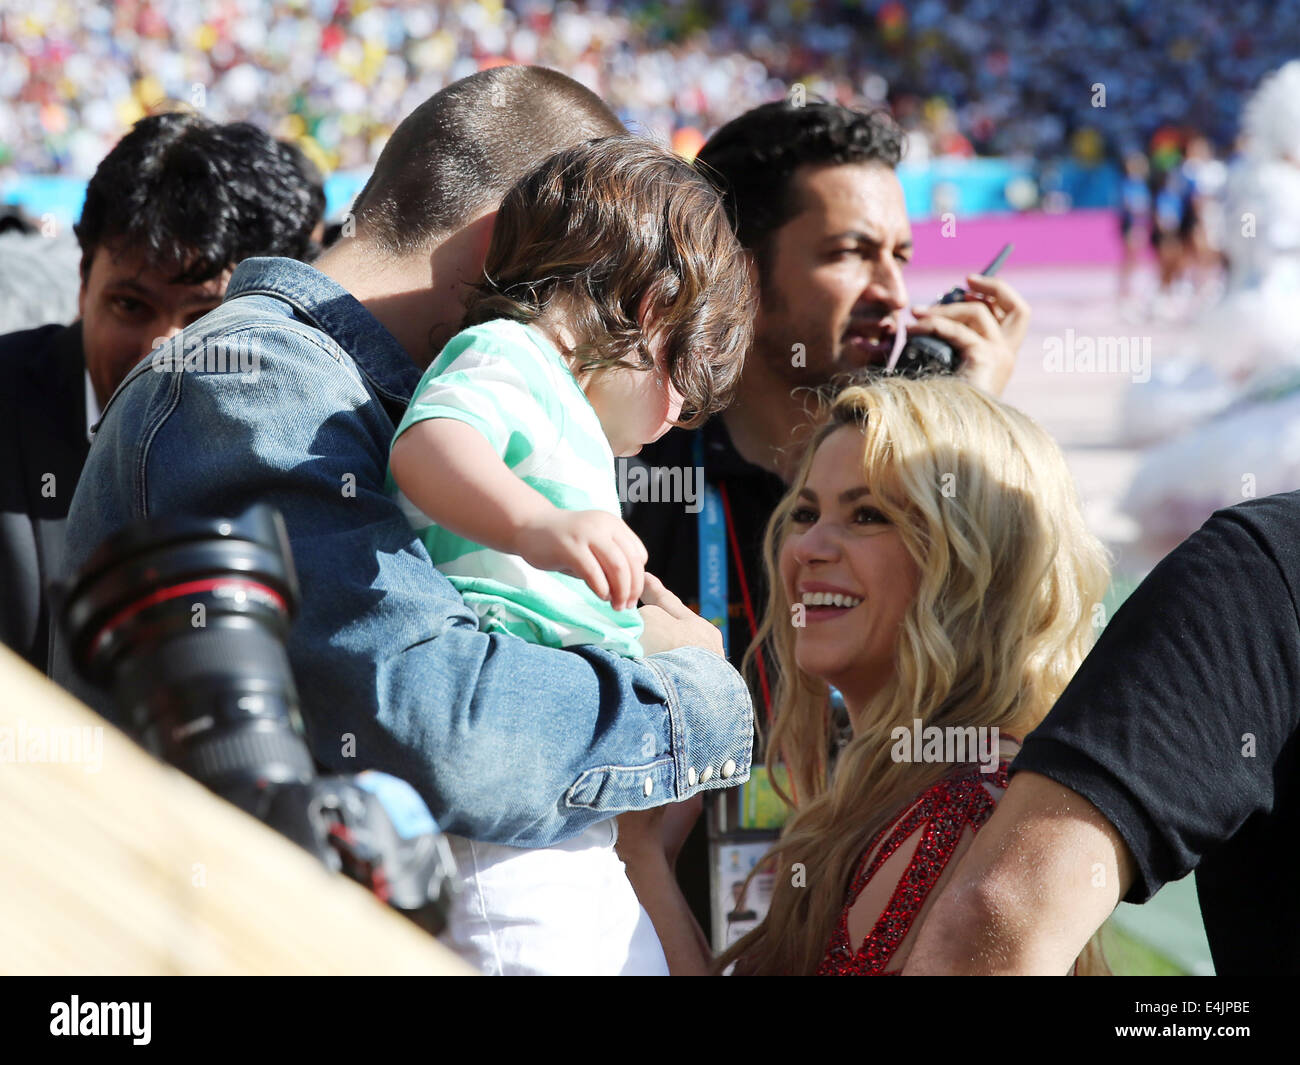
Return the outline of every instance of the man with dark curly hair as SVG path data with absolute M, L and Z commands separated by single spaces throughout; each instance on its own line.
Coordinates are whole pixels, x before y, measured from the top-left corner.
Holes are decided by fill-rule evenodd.
M 248 123 L 218 125 L 189 113 L 165 113 L 142 118 L 101 163 L 90 181 L 76 233 L 81 248 L 79 318 L 73 325 L 48 325 L 0 337 L 0 426 L 10 460 L 0 474 L 0 640 L 44 671 L 48 654 L 47 580 L 53 575 L 63 543 L 65 520 L 101 409 L 135 363 L 157 345 L 219 305 L 234 265 L 253 255 L 308 256 L 326 204 L 320 178 L 301 153 Z
M 912 234 L 896 169 L 902 155 L 903 133 L 885 112 L 868 113 L 816 100 L 799 106 L 784 100 L 755 107 L 720 128 L 701 149 L 697 160 L 722 191 L 742 244 L 752 253 L 761 286 L 754 340 L 733 405 L 701 431 L 708 475 L 740 473 L 753 491 L 732 490 L 726 505 L 739 526 L 739 556 L 757 564 L 762 528 L 800 454 L 796 430 L 807 420 L 810 392 L 840 374 L 887 362 L 909 297 L 902 270 L 912 259 Z M 975 300 L 917 309 L 919 320 L 907 332 L 934 335 L 951 343 L 961 357 L 961 373 L 984 390 L 998 395 L 1005 387 L 1027 324 L 1028 308 L 1011 286 L 994 279 L 968 278 Z M 698 601 L 696 554 L 676 542 L 684 518 L 671 506 L 641 506 L 632 498 L 631 522 L 650 549 L 650 568 L 689 603 Z M 677 431 L 640 455 L 649 466 L 691 464 L 696 439 Z M 737 618 L 743 617 L 742 594 L 747 584 L 752 604 L 762 601 L 754 584 L 762 568 L 756 565 L 728 582 Z M 729 642 L 737 660 L 753 634 L 742 626 Z

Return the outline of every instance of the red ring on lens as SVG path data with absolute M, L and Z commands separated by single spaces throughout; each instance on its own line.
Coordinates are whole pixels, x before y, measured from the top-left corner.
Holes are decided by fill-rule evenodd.
M 220 588 L 256 589 L 269 595 L 283 612 L 288 609 L 282 596 L 271 587 L 261 582 L 244 579 L 221 577 L 187 582 L 161 589 L 125 607 L 104 624 L 91 642 L 88 656 L 91 660 L 97 655 L 103 643 L 112 635 L 113 631 L 142 611 L 161 602 L 195 593 L 210 592 Z

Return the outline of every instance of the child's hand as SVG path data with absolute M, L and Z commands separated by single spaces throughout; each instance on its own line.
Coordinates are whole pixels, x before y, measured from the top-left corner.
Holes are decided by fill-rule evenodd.
M 585 581 L 595 594 L 619 611 L 635 607 L 643 591 L 645 565 L 649 556 L 642 542 L 620 518 L 603 511 L 570 511 L 552 509 L 519 531 L 517 553 L 535 568 L 566 573 Z

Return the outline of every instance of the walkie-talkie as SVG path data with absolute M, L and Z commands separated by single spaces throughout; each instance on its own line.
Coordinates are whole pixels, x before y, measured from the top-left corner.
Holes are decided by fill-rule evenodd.
M 942 373 L 954 373 L 959 369 L 961 360 L 954 348 L 947 342 L 935 336 L 918 334 L 908 337 L 900 352 L 885 367 L 885 371 L 911 377 Z M 1013 249 L 1013 244 L 1007 243 L 1000 251 L 991 263 L 981 272 L 981 276 L 993 276 L 1001 267 Z M 941 296 L 937 302 L 942 305 L 965 301 L 971 294 L 965 289 L 957 285 Z

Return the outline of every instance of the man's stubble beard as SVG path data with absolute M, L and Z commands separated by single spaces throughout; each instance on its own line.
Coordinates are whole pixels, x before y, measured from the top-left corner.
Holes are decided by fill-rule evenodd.
M 835 351 L 822 351 L 821 342 L 811 329 L 804 329 L 789 320 L 788 305 L 778 292 L 764 286 L 759 305 L 780 319 L 767 328 L 757 329 L 747 362 L 761 363 L 769 377 L 775 377 L 793 389 L 822 387 L 835 375 Z

